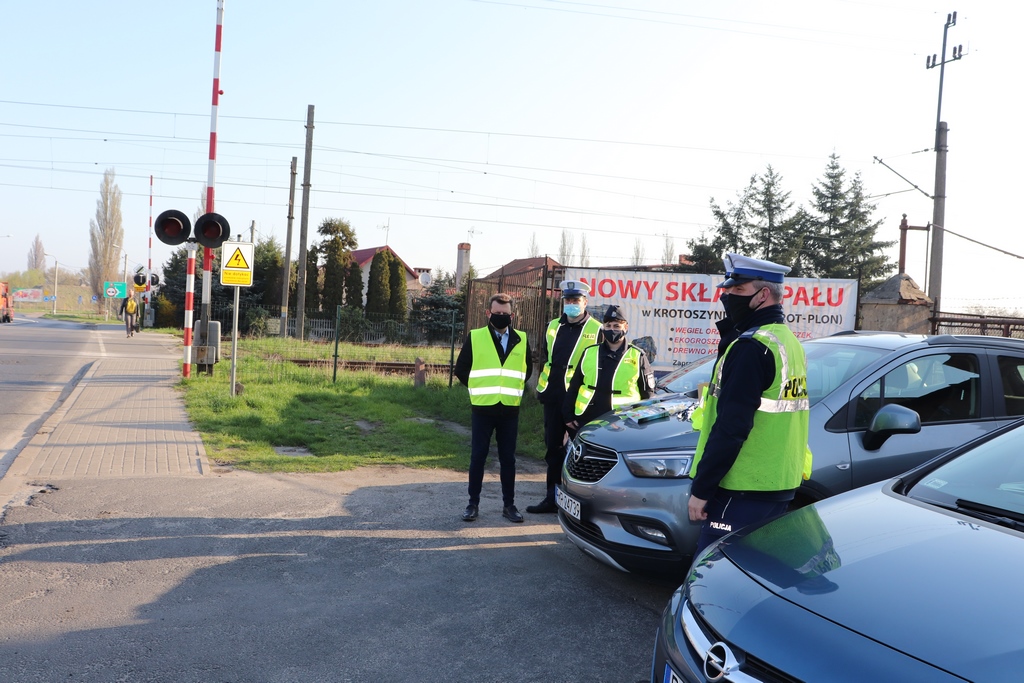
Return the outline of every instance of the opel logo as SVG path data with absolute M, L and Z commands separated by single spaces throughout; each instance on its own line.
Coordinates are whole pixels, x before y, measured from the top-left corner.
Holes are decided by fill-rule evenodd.
M 570 442 L 570 448 L 572 460 L 574 463 L 578 463 L 582 456 L 583 449 L 580 443 L 575 441 Z
M 703 663 L 703 672 L 708 680 L 713 683 L 724 680 L 730 673 L 738 669 L 738 661 L 726 644 L 720 641 L 713 644 L 706 652 Z

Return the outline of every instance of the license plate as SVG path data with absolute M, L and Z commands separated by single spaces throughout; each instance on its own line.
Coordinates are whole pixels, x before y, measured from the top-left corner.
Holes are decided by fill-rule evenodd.
M 666 664 L 664 676 L 663 681 L 665 683 L 685 683 L 684 679 L 677 675 L 672 669 L 670 665 Z
M 556 487 L 555 494 L 555 500 L 558 507 L 577 520 L 581 520 L 580 507 L 580 502 L 564 493 L 559 487 Z

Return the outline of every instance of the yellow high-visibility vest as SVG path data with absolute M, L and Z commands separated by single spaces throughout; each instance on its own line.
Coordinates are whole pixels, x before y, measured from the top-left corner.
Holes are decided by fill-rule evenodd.
M 611 403 L 613 409 L 634 403 L 641 400 L 638 384 L 640 373 L 640 362 L 643 351 L 628 344 L 613 374 Z M 584 413 L 594 396 L 598 381 L 598 361 L 601 345 L 593 345 L 584 350 L 579 367 L 583 375 L 583 381 L 580 387 L 575 404 L 575 413 L 578 417 Z
M 473 361 L 467 384 L 472 406 L 494 405 L 499 403 L 511 406 L 519 406 L 525 386 L 527 366 L 526 342 L 519 342 L 511 350 L 502 364 L 493 340 L 494 333 L 489 326 L 472 330 L 470 334 Z M 525 339 L 524 333 L 516 330 L 521 339 Z M 509 335 L 514 331 L 510 327 Z
M 567 390 L 578 365 L 580 357 L 587 346 L 595 344 L 602 324 L 590 315 L 584 325 L 573 349 L 565 374 L 564 385 Z M 546 333 L 547 358 L 538 380 L 537 391 L 542 394 L 547 388 L 551 372 L 551 358 L 556 337 L 561 325 L 560 318 L 550 321 Z

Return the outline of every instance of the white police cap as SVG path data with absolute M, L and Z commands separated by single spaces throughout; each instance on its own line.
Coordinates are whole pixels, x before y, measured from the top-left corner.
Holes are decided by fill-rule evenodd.
M 586 297 L 590 294 L 590 287 L 585 281 L 569 280 L 565 280 L 560 282 L 559 286 L 562 291 L 561 298 Z
M 728 253 L 723 257 L 723 262 L 727 279 L 717 287 L 730 287 L 754 280 L 762 280 L 768 282 L 783 283 L 785 275 L 790 272 L 791 267 L 774 263 L 769 261 L 753 258 L 733 253 Z

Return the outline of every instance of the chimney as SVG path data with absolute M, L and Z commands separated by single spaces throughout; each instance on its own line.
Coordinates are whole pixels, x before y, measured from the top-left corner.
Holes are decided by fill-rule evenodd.
M 456 270 L 456 287 L 460 287 L 464 276 L 470 271 L 470 251 L 471 245 L 468 243 L 460 243 L 457 248 L 458 250 Z

